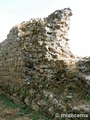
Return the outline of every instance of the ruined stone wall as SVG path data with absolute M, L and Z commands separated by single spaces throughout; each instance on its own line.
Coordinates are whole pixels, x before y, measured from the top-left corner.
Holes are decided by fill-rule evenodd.
M 70 16 L 72 15 L 72 11 L 68 8 L 66 8 L 61 10 L 57 10 L 46 18 L 41 19 L 41 18 L 34 19 L 30 19 L 30 21 L 22 22 L 21 24 L 17 25 L 12 28 L 7 36 L 7 39 L 1 43 L 0 44 L 0 94 L 1 92 L 12 99 L 15 103 L 19 104 L 19 105 L 23 103 L 27 105 L 28 107 L 34 111 L 39 111 L 41 114 L 54 120 L 58 120 L 59 119 L 61 114 L 76 113 L 86 113 L 90 114 L 90 61 L 90 57 L 88 58 L 79 58 L 81 57 L 74 58 L 74 57 L 69 48 L 69 42 L 68 33 L 70 21 Z M 22 115 L 24 114 L 23 112 Z
M 62 69 L 65 65 L 62 61 L 62 59 L 66 59 L 73 58 L 73 56 L 71 52 L 70 51 L 68 41 L 69 41 L 68 34 L 70 18 L 71 15 L 72 17 L 72 11 L 68 8 L 64 8 L 66 9 L 58 10 L 57 10 L 46 18 L 40 19 L 42 18 L 30 19 L 30 21 L 23 22 L 20 24 L 15 26 L 11 29 L 9 34 L 7 35 L 7 39 L 1 43 L 0 44 L 0 83 L 2 87 L 3 85 L 7 87 L 15 85 L 15 86 L 19 87 L 24 85 L 25 84 L 30 84 L 31 81 L 36 79 L 41 80 L 49 79 L 47 80 L 49 80 L 54 78 L 56 73 L 59 70 L 57 69 Z

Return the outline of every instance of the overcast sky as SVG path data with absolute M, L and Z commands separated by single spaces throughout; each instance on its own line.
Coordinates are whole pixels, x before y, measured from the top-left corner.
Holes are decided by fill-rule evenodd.
M 90 0 L 0 0 L 0 42 L 4 40 L 9 32 L 10 29 L 15 25 L 23 21 L 28 20 L 32 17 L 42 17 L 47 16 L 53 12 L 57 9 L 61 9 L 66 7 L 70 7 L 71 8 L 73 12 L 73 16 L 71 18 L 69 34 L 70 42 L 70 47 L 73 52 L 74 53 L 78 55 L 84 56 L 89 55 L 90 57 L 90 37 L 89 33 L 90 21 L 90 3 L 89 5 Z

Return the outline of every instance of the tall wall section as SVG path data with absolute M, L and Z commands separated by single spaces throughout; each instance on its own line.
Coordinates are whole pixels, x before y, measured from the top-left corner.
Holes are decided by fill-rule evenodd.
M 62 69 L 65 65 L 62 61 L 62 59 L 65 59 L 74 58 L 73 54 L 70 51 L 68 41 L 69 41 L 68 34 L 69 27 L 70 21 L 70 16 L 72 16 L 72 12 L 71 9 L 67 8 L 61 10 L 57 10 L 50 15 L 46 18 L 40 19 L 42 18 L 30 19 L 30 21 L 23 22 L 20 24 L 15 26 L 11 29 L 9 34 L 7 35 L 7 39 L 1 43 L 0 44 L 0 84 L 2 89 L 9 89 L 10 86 L 18 86 L 16 87 L 24 86 L 24 84 L 30 84 L 31 81 L 36 79 L 40 80 L 44 80 L 46 79 L 51 80 L 49 79 L 54 79 L 57 71 L 60 69 Z
M 57 10 L 50 15 L 46 18 L 40 19 L 42 18 L 30 19 L 30 21 L 22 22 L 21 24 L 17 25 L 12 28 L 7 36 L 7 39 L 1 43 L 0 44 L 0 93 L 2 93 L 9 97 L 15 102 L 19 105 L 23 103 L 27 105 L 31 110 L 38 111 L 43 115 L 47 117 L 51 118 L 54 120 L 58 120 L 63 113 L 67 114 L 68 113 L 84 113 L 88 115 L 90 115 L 90 57 L 88 58 L 79 58 L 81 57 L 74 58 L 74 56 L 71 52 L 69 48 L 69 42 L 68 33 L 70 21 L 70 16 L 72 16 L 72 12 L 70 8 L 66 8 L 61 10 Z M 9 115 L 6 112 L 5 115 Z

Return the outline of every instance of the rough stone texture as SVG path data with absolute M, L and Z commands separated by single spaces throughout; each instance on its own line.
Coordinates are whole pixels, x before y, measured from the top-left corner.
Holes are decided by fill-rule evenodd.
M 56 119 L 60 118 L 61 113 L 70 113 L 71 111 L 75 113 L 82 112 L 82 111 L 86 112 L 90 115 L 90 77 L 89 75 L 90 71 L 89 65 L 90 67 L 90 58 L 85 58 L 75 57 L 71 52 L 69 46 L 68 32 L 69 28 L 70 16 L 72 16 L 72 12 L 70 8 L 66 8 L 61 10 L 57 10 L 46 18 L 41 19 L 41 18 L 32 19 L 29 21 L 23 22 L 20 24 L 15 26 L 11 29 L 9 34 L 7 35 L 7 39 L 1 43 L 0 44 L 0 93 L 2 90 L 2 93 L 9 97 L 15 102 L 20 105 L 20 104 L 24 103 L 25 104 L 33 110 L 39 111 L 45 116 L 52 118 L 56 120 Z M 85 107 L 82 108 L 83 103 Z M 88 109 L 87 107 L 86 105 L 88 105 Z
M 67 32 L 69 28 L 70 16 L 72 15 L 72 11 L 68 8 L 64 8 L 66 9 L 58 10 L 57 10 L 46 18 L 40 19 L 41 18 L 32 19 L 29 21 L 23 22 L 19 25 L 18 26 L 14 26 L 10 31 L 11 32 L 7 35 L 7 39 L 1 43 L 0 44 L 0 83 L 2 84 L 6 84 L 6 87 L 10 85 L 23 86 L 24 82 L 25 83 L 29 84 L 32 80 L 37 79 L 41 80 L 46 79 L 52 79 L 55 75 L 58 69 L 62 69 L 61 66 L 63 65 L 61 59 L 66 58 L 72 58 L 73 56 L 69 49 L 68 40 L 69 40 L 67 36 L 68 34 Z

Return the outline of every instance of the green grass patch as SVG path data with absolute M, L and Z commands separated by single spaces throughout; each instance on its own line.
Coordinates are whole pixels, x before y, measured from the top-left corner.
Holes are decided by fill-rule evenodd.
M 19 108 L 21 113 L 25 114 L 29 114 L 30 113 L 30 109 L 26 107 L 28 106 L 25 105 L 20 105 L 20 107 Z
M 32 117 L 31 116 L 32 120 L 39 120 L 42 116 L 39 111 L 35 111 L 33 116 Z
M 86 96 L 86 100 L 89 101 L 90 101 L 90 95 L 87 94 Z
M 0 94 L 0 99 L 4 104 L 5 106 L 13 108 L 17 108 L 18 106 L 11 100 L 4 95 L 2 94 Z
M 54 119 L 46 118 L 43 120 L 52 120 Z
M 22 114 L 29 114 L 30 112 L 30 108 L 29 110 L 25 104 L 19 106 L 16 104 L 11 100 L 4 95 L 2 94 L 0 94 L 0 99 L 5 106 L 13 109 L 18 108 L 19 108 L 19 113 L 16 115 L 14 116 L 18 116 Z
M 68 102 L 68 98 L 65 97 L 63 100 L 66 104 Z

